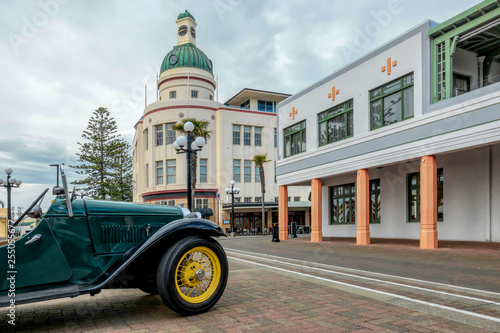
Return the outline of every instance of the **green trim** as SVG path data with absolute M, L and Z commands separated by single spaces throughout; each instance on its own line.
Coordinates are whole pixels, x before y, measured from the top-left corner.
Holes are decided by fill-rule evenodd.
M 415 115 L 407 116 L 405 118 L 404 99 L 404 90 L 414 86 L 414 76 L 413 72 L 374 89 L 369 92 L 370 112 L 370 130 L 374 130 L 383 127 L 391 125 L 391 124 L 384 125 L 384 99 L 389 96 L 399 93 L 401 93 L 401 121 L 413 118 Z M 373 126 L 373 104 L 380 101 L 380 125 L 376 127 Z M 390 92 L 384 92 L 384 89 L 388 89 L 390 86 L 399 81 L 399 87 L 389 91 Z M 405 83 L 405 80 L 410 78 L 410 83 Z M 414 104 L 413 107 L 413 114 L 414 112 Z
M 450 32 L 460 28 L 460 33 L 479 23 L 483 23 L 489 20 L 500 12 L 500 8 L 493 9 L 486 13 L 485 10 L 493 5 L 499 6 L 498 0 L 486 0 L 455 16 L 429 30 L 428 35 L 432 38 L 445 35 Z
M 348 101 L 340 104 L 327 110 L 323 111 L 318 114 L 318 146 L 320 147 L 336 142 L 349 138 L 353 137 L 354 126 L 353 121 L 353 99 Z M 328 127 L 326 128 L 325 135 L 326 135 L 324 144 L 321 144 L 321 124 L 323 123 L 327 124 L 329 120 L 331 120 L 340 116 L 344 116 L 344 134 L 342 139 L 336 140 L 329 142 Z M 348 113 L 351 113 L 352 129 L 351 135 L 347 135 L 348 131 Z M 344 111 L 336 112 L 340 110 Z
M 306 147 L 303 147 L 303 141 L 304 137 L 306 134 L 306 120 L 303 120 L 303 121 L 288 127 L 283 130 L 284 135 L 283 136 L 283 154 L 285 158 L 296 155 L 302 153 L 306 151 Z M 300 134 L 299 138 L 300 146 L 300 152 L 294 154 L 291 150 L 291 146 L 290 149 L 290 155 L 285 154 L 287 153 L 286 147 L 286 141 L 287 137 L 290 137 L 290 141 L 293 135 L 298 133 Z

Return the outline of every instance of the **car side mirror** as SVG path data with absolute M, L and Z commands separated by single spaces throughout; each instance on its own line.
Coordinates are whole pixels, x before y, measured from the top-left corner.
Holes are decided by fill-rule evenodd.
M 28 213 L 28 216 L 31 218 L 40 218 L 43 214 L 41 207 L 39 205 L 35 205 L 32 210 Z

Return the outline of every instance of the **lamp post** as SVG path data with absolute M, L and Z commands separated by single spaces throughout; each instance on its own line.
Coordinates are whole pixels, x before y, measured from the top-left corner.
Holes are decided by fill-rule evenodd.
M 191 154 L 198 154 L 195 152 L 203 150 L 201 149 L 205 144 L 205 139 L 202 137 L 198 137 L 192 142 L 191 134 L 194 129 L 194 124 L 191 122 L 186 122 L 183 127 L 185 132 L 187 133 L 187 138 L 184 136 L 179 136 L 173 144 L 173 148 L 177 151 L 177 154 L 181 154 L 186 153 L 187 155 L 187 205 L 190 212 L 192 212 L 192 198 L 191 175 Z
M 225 190 L 225 191 L 228 195 L 231 194 L 231 204 L 232 202 L 231 211 L 231 232 L 234 237 L 234 194 L 238 194 L 240 191 L 240 189 L 236 187 L 234 187 L 235 183 L 235 182 L 233 179 L 230 183 L 231 187 L 227 187 Z
M 19 179 L 12 178 L 11 175 L 13 171 L 12 168 L 6 168 L 5 171 L 7 175 L 7 179 L 5 180 L 4 180 L 0 178 L 0 183 L 3 187 L 7 188 L 7 198 L 8 212 L 8 216 L 9 224 L 12 218 L 11 205 L 11 188 L 15 188 L 13 187 L 19 188 L 22 183 L 23 182 Z

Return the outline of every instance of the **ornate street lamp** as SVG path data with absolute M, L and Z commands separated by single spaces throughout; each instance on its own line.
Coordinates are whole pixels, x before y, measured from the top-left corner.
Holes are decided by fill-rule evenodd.
M 186 122 L 183 127 L 185 132 L 187 133 L 187 138 L 183 136 L 179 136 L 173 144 L 173 148 L 177 151 L 177 154 L 181 154 L 186 153 L 187 155 L 187 198 L 188 202 L 187 205 L 190 212 L 192 212 L 192 198 L 191 175 L 191 154 L 198 154 L 195 152 L 203 150 L 201 149 L 205 144 L 205 139 L 202 137 L 198 137 L 193 141 L 191 141 L 191 133 L 194 129 L 194 124 L 191 122 Z
M 8 212 L 8 216 L 9 224 L 12 219 L 11 206 L 11 188 L 19 188 L 22 183 L 23 182 L 19 179 L 11 178 L 11 175 L 13 171 L 12 168 L 6 168 L 5 171 L 7 175 L 7 179 L 5 180 L 4 180 L 0 178 L 0 183 L 3 187 L 7 188 L 7 198 Z
M 230 183 L 231 187 L 227 187 L 225 190 L 225 191 L 228 195 L 231 194 L 231 201 L 232 205 L 231 216 L 231 233 L 234 235 L 234 194 L 238 194 L 240 191 L 240 189 L 236 187 L 234 187 L 235 182 L 233 179 Z

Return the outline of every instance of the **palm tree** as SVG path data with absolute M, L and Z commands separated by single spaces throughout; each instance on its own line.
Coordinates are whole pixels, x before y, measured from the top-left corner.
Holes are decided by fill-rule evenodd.
M 184 129 L 184 125 L 187 121 L 193 123 L 194 127 L 193 131 L 191 133 L 191 137 L 192 143 L 196 137 L 202 137 L 207 141 L 210 137 L 211 131 L 205 129 L 209 124 L 209 122 L 205 120 L 198 120 L 194 118 L 187 118 L 173 126 L 173 129 L 183 134 L 183 135 L 187 135 L 187 133 Z M 191 187 L 194 199 L 195 194 L 195 190 L 197 181 L 197 154 L 191 154 Z M 194 207 L 194 205 L 191 206 Z
M 253 159 L 254 164 L 259 167 L 260 180 L 261 186 L 262 200 L 261 198 L 262 210 L 262 221 L 261 225 L 262 229 L 262 233 L 264 236 L 265 226 L 265 200 L 264 198 L 266 190 L 265 189 L 265 182 L 264 163 L 272 161 L 267 159 L 267 153 L 265 154 L 259 155 L 255 155 Z

